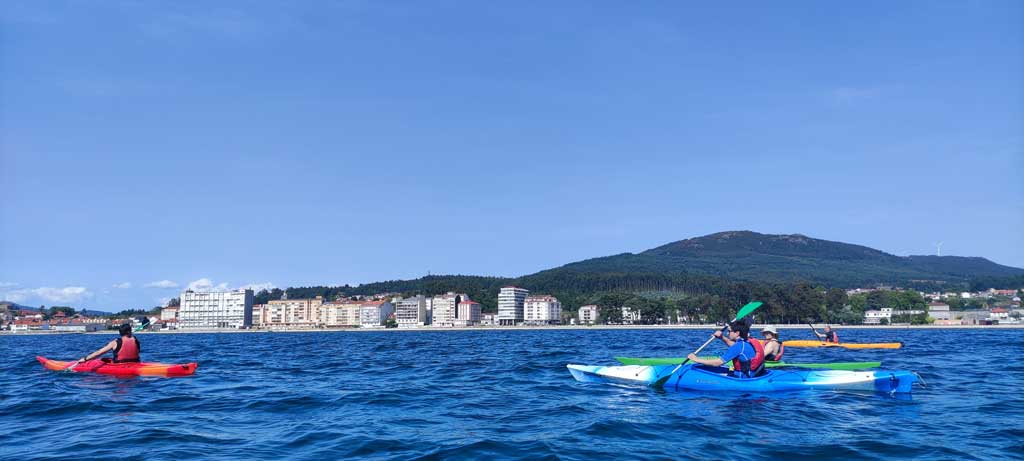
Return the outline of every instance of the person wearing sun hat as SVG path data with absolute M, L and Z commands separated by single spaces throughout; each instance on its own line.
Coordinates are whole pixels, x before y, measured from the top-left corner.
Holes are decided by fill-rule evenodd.
M 765 361 L 780 361 L 784 353 L 784 347 L 781 341 L 779 341 L 777 330 L 774 326 L 769 325 L 762 328 L 762 335 L 765 337 L 764 346 Z

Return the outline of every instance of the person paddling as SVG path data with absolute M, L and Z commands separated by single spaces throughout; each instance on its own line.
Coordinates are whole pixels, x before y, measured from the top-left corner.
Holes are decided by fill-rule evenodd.
M 816 336 L 818 336 L 822 341 L 832 343 L 839 343 L 838 335 L 836 331 L 832 329 L 830 325 L 826 325 L 824 328 L 824 334 L 818 332 L 812 328 L 812 330 Z
M 112 341 L 102 348 L 80 359 L 78 363 L 86 362 L 102 355 L 109 351 L 113 351 L 114 356 L 113 363 L 136 362 L 140 362 L 141 345 L 138 339 L 133 336 L 132 331 L 132 325 L 125 323 L 119 327 L 120 337 Z
M 764 353 L 765 361 L 776 362 L 781 361 L 784 351 L 784 346 L 779 340 L 777 331 L 774 326 L 765 326 L 762 330 L 762 335 L 765 339 L 764 344 Z
M 723 336 L 721 331 L 715 331 L 714 336 L 726 343 L 729 347 L 723 355 L 717 358 L 703 359 L 692 353 L 688 355 L 688 360 L 710 366 L 720 366 L 731 360 L 733 364 L 734 373 L 740 377 L 755 377 L 763 371 L 764 354 L 759 342 L 752 341 L 748 338 L 750 326 L 746 321 L 741 320 L 730 323 L 728 336 Z

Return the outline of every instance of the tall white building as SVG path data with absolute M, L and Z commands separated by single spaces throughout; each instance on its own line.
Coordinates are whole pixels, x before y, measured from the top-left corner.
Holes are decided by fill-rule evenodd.
M 395 306 L 396 321 L 399 328 L 405 328 L 423 326 L 429 323 L 427 316 L 427 300 L 422 294 L 417 296 L 398 300 Z
M 561 304 L 555 297 L 547 295 L 539 295 L 535 296 L 529 296 L 524 299 L 524 323 L 534 325 L 557 324 L 561 324 Z
M 435 326 L 451 327 L 455 325 L 455 322 L 459 315 L 458 306 L 462 302 L 471 300 L 467 294 L 458 294 L 451 292 L 442 295 L 437 295 L 432 298 L 432 316 L 431 324 Z
M 252 314 L 254 295 L 253 290 L 246 289 L 227 292 L 196 292 L 187 290 L 181 294 L 178 321 L 179 328 L 186 329 L 246 328 L 252 326 Z
M 500 325 L 515 325 L 524 322 L 524 303 L 526 298 L 529 294 L 529 290 L 511 286 L 501 288 L 498 297 L 498 320 Z
M 594 305 L 584 305 L 579 308 L 579 320 L 581 324 L 594 324 L 597 322 L 598 314 L 598 306 Z

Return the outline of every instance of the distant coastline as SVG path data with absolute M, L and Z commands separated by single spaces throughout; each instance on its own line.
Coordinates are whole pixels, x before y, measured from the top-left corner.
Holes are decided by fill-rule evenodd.
M 385 332 L 441 332 L 464 331 L 528 331 L 551 330 L 712 330 L 721 326 L 713 325 L 595 325 L 591 326 L 575 325 L 559 325 L 554 326 L 480 327 L 433 327 L 411 328 L 323 328 L 301 329 L 249 329 L 245 330 L 227 329 L 193 330 L 168 330 L 137 332 L 142 335 L 157 334 L 202 334 L 221 333 L 230 334 L 299 333 L 322 332 L 331 333 L 353 332 L 358 333 Z M 836 330 L 857 329 L 888 329 L 892 330 L 915 329 L 1024 329 L 1024 324 L 999 324 L 995 325 L 863 325 L 837 326 Z M 92 332 L 71 332 L 39 331 L 22 332 L 1 332 L 0 336 L 31 335 L 50 335 L 73 334 L 106 335 L 116 334 L 116 330 L 107 330 Z M 810 329 L 805 325 L 774 325 L 780 329 L 800 331 Z M 755 325 L 753 329 L 757 330 L 763 325 Z

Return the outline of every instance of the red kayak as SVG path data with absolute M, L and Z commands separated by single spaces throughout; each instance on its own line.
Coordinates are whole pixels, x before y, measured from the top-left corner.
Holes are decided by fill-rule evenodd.
M 110 359 L 97 359 L 86 361 L 68 368 L 73 362 L 51 360 L 41 356 L 37 356 L 37 360 L 47 369 L 56 371 L 89 372 L 122 377 L 139 376 L 150 376 L 173 377 L 190 376 L 194 374 L 198 363 L 176 364 L 168 364 L 148 362 L 122 363 L 112 363 Z

